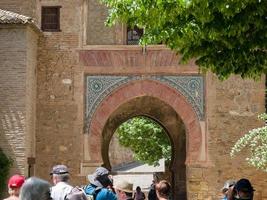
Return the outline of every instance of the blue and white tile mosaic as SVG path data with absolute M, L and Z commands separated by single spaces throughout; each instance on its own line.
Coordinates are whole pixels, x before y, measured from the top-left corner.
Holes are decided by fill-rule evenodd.
M 136 76 L 130 75 L 128 76 L 97 75 L 93 76 L 86 76 L 86 82 L 87 86 L 86 87 L 86 125 L 88 129 L 91 122 L 92 117 L 98 106 L 102 101 L 106 97 L 114 90 L 122 85 L 130 82 L 136 80 L 154 80 L 160 82 L 169 86 L 173 88 L 183 95 L 192 106 L 197 115 L 199 120 L 203 120 L 204 116 L 204 80 L 202 76 L 187 75 L 179 76 L 159 76 L 155 75 L 147 76 Z

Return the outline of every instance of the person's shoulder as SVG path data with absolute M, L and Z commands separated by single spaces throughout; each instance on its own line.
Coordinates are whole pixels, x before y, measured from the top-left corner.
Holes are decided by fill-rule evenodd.
M 101 188 L 101 190 L 99 192 L 107 194 L 114 194 L 112 191 L 107 188 Z
M 19 197 L 9 197 L 4 199 L 2 200 L 19 200 Z
M 99 192 L 97 196 L 97 197 L 101 197 L 99 198 L 104 197 L 108 199 L 106 200 L 111 200 L 115 199 L 113 200 L 117 199 L 116 194 L 115 194 L 110 190 L 106 188 L 102 188 Z
M 86 194 L 91 194 L 95 191 L 96 187 L 92 186 L 94 185 L 88 184 L 90 185 L 87 185 L 83 188 Z

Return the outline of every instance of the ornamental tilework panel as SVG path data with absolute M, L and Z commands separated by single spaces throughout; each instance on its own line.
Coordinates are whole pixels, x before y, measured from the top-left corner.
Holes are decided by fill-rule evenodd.
M 130 82 L 136 80 L 154 80 L 173 88 L 183 95 L 192 106 L 197 115 L 199 120 L 203 120 L 204 116 L 204 80 L 202 76 L 191 76 L 193 75 L 183 76 L 118 76 L 99 75 L 95 76 L 87 76 L 86 79 L 87 88 L 86 93 L 86 128 L 88 129 L 90 125 L 92 117 L 98 106 L 102 101 L 106 97 L 114 90 L 122 85 Z

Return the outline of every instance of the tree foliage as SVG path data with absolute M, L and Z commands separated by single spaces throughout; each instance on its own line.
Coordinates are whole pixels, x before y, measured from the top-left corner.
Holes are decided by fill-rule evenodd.
M 265 126 L 251 130 L 237 141 L 233 147 L 231 151 L 231 155 L 232 157 L 243 149 L 247 147 L 249 148 L 251 153 L 250 155 L 251 156 L 246 158 L 249 164 L 257 168 L 267 172 L 267 125 L 265 125 Z M 265 121 L 267 120 L 267 114 L 265 113 L 261 115 L 259 115 L 259 118 Z
M 6 183 L 9 173 L 10 168 L 12 164 L 12 160 L 5 155 L 1 148 L 0 149 L 0 194 L 3 194 L 4 189 L 6 189 Z
M 144 45 L 162 42 L 182 56 L 182 61 L 187 61 L 190 59 L 196 59 L 196 63 L 203 72 L 210 70 L 218 75 L 219 79 L 225 79 L 231 74 L 239 74 L 243 77 L 258 78 L 262 73 L 266 73 L 267 55 L 266 47 L 267 45 L 267 0 L 99 0 L 109 8 L 109 15 L 107 21 L 107 25 L 112 25 L 118 22 L 126 23 L 131 26 L 137 25 L 140 28 L 144 28 L 145 32 L 141 42 Z
M 117 136 L 118 134 L 119 143 L 125 147 L 130 148 L 133 152 L 135 159 L 147 164 L 157 166 L 155 165 L 159 165 L 159 159 L 164 158 L 168 163 L 171 159 L 171 147 L 170 142 L 168 137 L 161 126 L 153 120 L 149 118 L 145 117 L 135 117 L 120 125 L 116 132 Z

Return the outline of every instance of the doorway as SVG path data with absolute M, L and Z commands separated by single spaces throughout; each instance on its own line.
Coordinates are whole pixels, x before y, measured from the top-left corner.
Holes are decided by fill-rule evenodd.
M 158 179 L 166 179 L 170 181 L 173 189 L 173 199 L 186 199 L 186 167 L 185 163 L 186 159 L 186 142 L 187 144 L 186 132 L 184 124 L 182 120 L 176 112 L 171 106 L 157 98 L 150 96 L 139 96 L 128 101 L 119 106 L 109 117 L 106 123 L 102 132 L 102 155 L 104 166 L 112 170 L 113 166 L 111 164 L 110 153 L 110 143 L 115 132 L 120 125 L 130 119 L 137 116 L 144 116 L 148 117 L 158 123 L 165 131 L 166 135 L 170 140 L 172 152 L 170 164 L 166 166 L 166 170 L 162 173 L 158 173 L 157 176 Z

